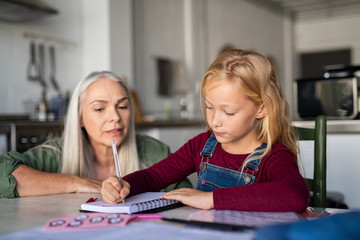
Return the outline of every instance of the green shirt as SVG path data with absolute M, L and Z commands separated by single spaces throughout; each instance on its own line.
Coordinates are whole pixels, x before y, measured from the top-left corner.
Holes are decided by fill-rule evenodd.
M 20 197 L 16 189 L 16 181 L 12 173 L 19 165 L 24 164 L 35 169 L 46 172 L 55 173 L 59 173 L 61 170 L 62 152 L 62 140 L 56 139 L 46 142 L 47 148 L 44 144 L 30 149 L 23 153 L 13 151 L 0 155 L 0 198 L 9 198 Z M 160 141 L 148 136 L 137 135 L 136 138 L 137 148 L 139 159 L 139 163 L 142 168 L 147 168 L 167 157 L 170 153 L 170 150 L 168 146 Z M 193 187 L 188 179 L 185 179 L 177 183 L 171 185 L 162 191 L 169 191 L 176 188 L 187 187 Z

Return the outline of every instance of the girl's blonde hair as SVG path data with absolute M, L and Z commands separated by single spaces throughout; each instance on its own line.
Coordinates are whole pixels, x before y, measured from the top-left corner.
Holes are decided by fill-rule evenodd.
M 201 94 L 200 92 L 202 110 L 206 120 L 206 111 L 204 101 L 204 94 L 210 83 L 216 83 L 221 84 L 222 80 L 230 82 L 236 87 L 240 87 L 244 94 L 258 106 L 264 105 L 268 113 L 265 117 L 256 120 L 256 128 L 258 132 L 258 140 L 267 144 L 267 148 L 261 157 L 270 152 L 272 145 L 277 142 L 281 143 L 290 150 L 296 159 L 298 150 L 296 141 L 297 136 L 291 124 L 291 120 L 287 103 L 283 94 L 274 68 L 271 64 L 268 58 L 256 52 L 252 51 L 236 49 L 228 49 L 219 55 L 215 61 L 210 66 L 207 72 L 204 76 L 201 83 Z
M 123 175 L 139 170 L 139 163 L 136 145 L 136 141 L 134 121 L 134 110 L 129 87 L 126 79 L 118 76 L 111 72 L 105 71 L 100 72 L 93 72 L 90 74 L 77 84 L 71 98 L 68 108 L 63 135 L 63 149 L 61 173 L 71 174 L 79 176 L 95 178 L 95 161 L 93 151 L 87 136 L 86 130 L 81 127 L 81 118 L 82 114 L 81 103 L 83 99 L 83 96 L 89 86 L 94 82 L 102 78 L 109 78 L 119 83 L 124 88 L 129 99 L 130 111 L 131 114 L 128 128 L 128 134 L 118 151 L 120 168 Z

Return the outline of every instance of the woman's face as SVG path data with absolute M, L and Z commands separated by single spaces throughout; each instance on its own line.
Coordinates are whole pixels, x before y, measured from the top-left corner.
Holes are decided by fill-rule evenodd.
M 93 147 L 98 147 L 102 146 L 111 147 L 113 138 L 115 140 L 118 146 L 122 143 L 128 134 L 131 114 L 129 99 L 124 88 L 119 83 L 108 78 L 104 77 L 91 84 L 85 91 L 81 105 L 82 112 L 81 119 L 81 125 L 86 129 L 90 142 Z

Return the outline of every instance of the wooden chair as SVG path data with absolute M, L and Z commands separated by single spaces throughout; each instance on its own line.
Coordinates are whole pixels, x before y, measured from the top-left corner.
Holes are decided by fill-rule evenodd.
M 313 179 L 306 179 L 308 185 L 310 190 L 313 194 L 311 199 L 310 206 L 314 207 L 318 207 L 325 208 L 327 200 L 326 187 L 326 146 L 327 126 L 326 117 L 320 114 L 315 120 L 315 128 L 311 128 L 295 127 L 297 131 L 299 136 L 299 140 L 314 140 L 314 168 Z

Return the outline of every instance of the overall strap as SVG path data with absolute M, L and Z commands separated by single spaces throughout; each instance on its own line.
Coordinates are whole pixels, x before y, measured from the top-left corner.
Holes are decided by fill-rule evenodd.
M 257 171 L 259 165 L 262 159 L 263 158 L 259 158 L 259 157 L 265 150 L 267 146 L 267 144 L 266 143 L 262 143 L 259 147 L 255 149 L 253 153 L 248 156 L 247 160 L 251 159 L 250 160 L 245 166 L 245 168 L 252 169 L 250 170 Z
M 218 143 L 218 141 L 217 141 L 214 133 L 211 133 L 210 137 L 207 140 L 200 154 L 203 157 L 212 157 L 216 147 Z
M 259 147 L 255 149 L 253 153 L 249 155 L 247 159 L 251 159 L 250 160 L 245 166 L 245 168 L 250 169 L 254 171 L 257 171 L 259 165 L 262 159 L 258 157 L 265 151 L 267 145 L 266 143 L 262 143 Z M 212 157 L 216 148 L 218 141 L 217 141 L 214 133 L 211 133 L 210 137 L 207 140 L 200 154 L 203 157 Z

